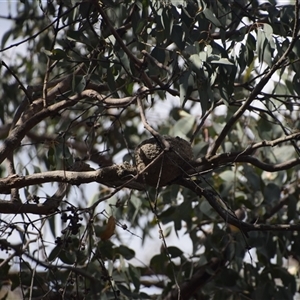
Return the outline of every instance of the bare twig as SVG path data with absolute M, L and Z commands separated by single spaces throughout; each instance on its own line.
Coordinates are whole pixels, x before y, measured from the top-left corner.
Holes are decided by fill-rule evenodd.
M 37 37 L 42 33 L 51 27 L 60 19 L 64 16 L 68 14 L 78 6 L 82 3 L 78 2 L 71 8 L 66 11 L 62 14 L 58 16 L 55 20 L 45 27 L 29 37 L 28 38 L 21 41 L 13 44 L 5 48 L 1 49 L 0 48 L 0 53 L 10 49 L 14 47 L 16 47 L 27 42 L 31 40 L 33 40 Z
M 13 152 L 12 152 L 8 155 L 7 160 L 7 167 L 8 175 L 11 176 L 16 173 L 14 165 L 14 159 Z M 11 190 L 11 201 L 20 201 L 18 190 L 19 189 L 13 188 Z
M 7 69 L 16 80 L 18 82 L 19 86 L 22 90 L 26 96 L 28 104 L 29 103 L 33 102 L 32 101 L 32 99 L 31 95 L 20 80 L 19 79 L 17 75 L 12 71 L 4 61 L 2 61 L 2 65 Z
M 295 133 L 285 136 L 282 137 L 277 139 L 268 141 L 264 141 L 257 143 L 251 145 L 250 148 L 254 150 L 259 148 L 268 146 L 273 147 L 284 142 L 294 140 L 299 140 L 300 138 L 300 132 L 295 132 Z
M 213 103 L 211 107 L 209 108 L 201 119 L 200 123 L 197 126 L 193 133 L 191 139 L 190 137 L 190 142 L 191 144 L 194 140 L 199 131 L 202 127 L 204 124 L 206 120 L 210 115 L 211 113 L 215 108 L 223 103 L 223 100 L 219 100 L 219 101 Z
M 158 141 L 160 145 L 163 145 L 164 149 L 164 150 L 168 151 L 170 149 L 170 145 L 168 141 L 164 138 L 156 131 L 149 125 L 146 119 L 144 111 L 140 97 L 137 97 L 137 103 L 139 108 L 141 119 L 145 129 L 149 131 Z

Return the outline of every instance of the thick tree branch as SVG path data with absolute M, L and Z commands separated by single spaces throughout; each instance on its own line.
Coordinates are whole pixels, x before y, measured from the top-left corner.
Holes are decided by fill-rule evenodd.
M 83 172 L 67 171 L 62 170 L 60 171 L 49 171 L 25 176 L 21 176 L 17 175 L 10 176 L 0 179 L 0 193 L 10 193 L 10 189 L 15 188 L 21 188 L 32 185 L 37 185 L 49 182 L 58 182 L 67 183 L 73 185 L 78 185 L 86 183 L 96 182 L 107 185 L 112 186 L 117 186 L 124 183 L 137 174 L 135 168 L 130 165 L 126 164 L 122 164 L 120 165 L 116 165 L 105 167 L 95 171 L 87 171 Z M 131 188 L 141 187 L 141 186 L 130 183 L 128 187 Z
M 249 163 L 265 171 L 272 172 L 277 172 L 283 170 L 287 170 L 300 164 L 300 158 L 295 158 L 285 162 L 276 164 L 269 164 L 262 162 L 256 158 L 252 156 L 248 155 L 242 155 L 239 153 L 225 153 L 213 156 L 209 159 L 198 159 L 194 162 L 193 167 L 191 164 L 191 169 L 186 174 L 190 176 L 195 175 L 201 175 L 215 170 L 219 167 L 233 164 L 234 163 Z
M 189 173 L 190 174 L 199 173 L 214 169 L 219 166 L 240 162 L 249 163 L 263 170 L 270 172 L 275 172 L 289 169 L 297 165 L 300 165 L 300 158 L 295 158 L 281 163 L 275 164 L 271 164 L 265 163 L 261 161 L 252 155 L 257 149 L 261 148 L 270 147 L 274 147 L 283 143 L 290 141 L 294 141 L 299 140 L 300 136 L 300 132 L 295 132 L 295 133 L 273 140 L 267 141 L 267 140 L 256 143 L 251 144 L 245 149 L 241 151 L 237 152 L 233 152 L 217 154 L 212 156 L 208 158 L 207 157 L 199 158 L 194 162 L 193 167 Z
M 32 115 L 27 121 L 23 122 L 19 125 L 12 129 L 9 135 L 4 142 L 4 144 L 0 150 L 0 162 L 1 164 L 8 154 L 18 147 L 26 134 L 31 129 L 40 122 L 50 116 L 53 116 L 59 113 L 61 110 L 74 105 L 80 100 L 87 97 L 100 101 L 107 105 L 111 106 L 115 106 L 119 107 L 128 105 L 135 101 L 136 96 L 123 98 L 109 98 L 102 95 L 92 90 L 86 90 L 69 98 L 61 101 L 32 114 Z M 50 94 L 49 92 L 48 97 L 49 101 Z M 35 103 L 31 104 L 35 106 Z
M 52 171 L 24 176 L 20 176 L 16 175 L 7 177 L 0 180 L 0 193 L 9 193 L 11 188 L 21 188 L 27 186 L 40 184 L 48 182 L 56 182 L 63 183 L 54 195 L 41 204 L 24 204 L 20 202 L 0 200 L 0 213 L 4 213 L 8 214 L 13 213 L 24 213 L 43 214 L 47 215 L 56 211 L 59 204 L 65 194 L 67 184 L 74 185 L 79 185 L 84 183 L 97 182 L 108 186 L 121 188 L 126 187 L 140 190 L 144 188 L 144 184 L 138 181 L 138 176 L 135 168 L 128 164 L 121 165 L 115 165 L 94 171 L 77 172 L 71 171 Z

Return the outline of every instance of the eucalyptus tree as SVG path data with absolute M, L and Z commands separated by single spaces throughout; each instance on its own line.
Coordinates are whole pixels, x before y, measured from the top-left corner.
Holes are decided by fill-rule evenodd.
M 299 200 L 299 113 L 300 81 L 299 2 L 284 3 L 236 0 L 226 1 L 105 1 L 20 1 L 8 7 L 8 13 L 0 16 L 12 25 L 2 34 L 1 57 L 0 155 L 1 171 L 0 187 L 1 239 L 1 281 L 10 280 L 11 285 L 8 297 L 17 297 L 16 290 L 26 299 L 217 299 L 292 299 L 297 292 L 300 245 Z M 152 259 L 141 262 L 135 259 L 141 252 L 148 253 Z M 147 246 L 151 239 L 161 246 L 157 253 Z M 168 237 L 174 234 L 178 236 L 174 243 Z M 190 249 L 183 241 L 189 240 Z

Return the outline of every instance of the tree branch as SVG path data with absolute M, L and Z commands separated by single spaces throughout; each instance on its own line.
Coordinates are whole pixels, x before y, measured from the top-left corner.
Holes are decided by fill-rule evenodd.
M 228 121 L 221 132 L 219 136 L 216 140 L 210 151 L 208 152 L 207 156 L 209 157 L 215 154 L 222 143 L 228 134 L 232 127 L 243 114 L 247 109 L 252 102 L 261 91 L 264 87 L 269 81 L 274 73 L 280 68 L 285 61 L 288 55 L 292 50 L 298 38 L 297 36 L 298 32 L 299 24 L 299 5 L 298 1 L 295 1 L 295 22 L 291 41 L 285 52 L 283 54 L 278 60 L 263 77 L 257 84 L 250 94 L 248 98 L 244 103 L 233 115 Z
M 134 176 L 137 174 L 135 168 L 128 164 L 122 164 L 102 168 L 95 171 L 88 171 L 80 172 L 59 170 L 61 171 L 50 171 L 24 176 L 20 176 L 16 174 L 12 176 L 10 176 L 0 179 L 0 193 L 10 193 L 10 189 L 15 188 L 21 188 L 32 185 L 37 185 L 49 182 L 58 182 L 67 183 L 73 185 L 78 185 L 86 183 L 96 182 L 110 186 L 117 186 L 126 183 L 127 179 Z M 134 188 L 134 183 L 129 184 L 129 188 Z
M 45 108 L 38 112 L 32 111 L 32 116 L 28 120 L 24 122 L 12 129 L 9 135 L 4 142 L 3 146 L 0 150 L 0 162 L 1 164 L 8 154 L 14 150 L 20 145 L 21 141 L 29 130 L 30 130 L 37 124 L 46 118 L 54 115 L 58 114 L 60 110 L 74 105 L 80 100 L 87 97 L 100 101 L 107 105 L 111 106 L 115 106 L 119 107 L 128 105 L 135 101 L 136 96 L 123 98 L 112 98 L 106 97 L 92 90 L 85 90 L 80 93 L 75 95 L 71 97 L 66 100 L 63 100 L 50 106 Z M 50 92 L 48 95 L 48 101 L 50 96 Z M 35 103 L 32 104 L 35 105 Z
M 277 172 L 282 170 L 286 170 L 298 165 L 300 165 L 300 158 L 291 159 L 291 160 L 282 163 L 271 165 L 273 164 L 269 164 L 262 162 L 256 158 L 251 156 L 245 155 L 244 156 L 240 156 L 235 159 L 235 162 L 246 162 L 251 164 L 263 170 L 270 172 Z
M 204 196 L 204 197 L 226 223 L 230 224 L 238 228 L 245 233 L 252 231 L 300 231 L 300 224 L 280 224 L 276 225 L 260 224 L 253 224 L 241 221 L 236 217 L 232 211 L 227 208 L 225 204 L 216 193 L 210 190 L 201 188 L 200 186 L 193 181 L 187 180 L 182 179 L 177 182 L 181 185 L 188 188 L 194 192 L 200 197 Z

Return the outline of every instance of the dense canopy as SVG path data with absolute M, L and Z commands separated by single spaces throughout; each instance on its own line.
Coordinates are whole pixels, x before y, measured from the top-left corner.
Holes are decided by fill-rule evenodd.
M 299 1 L 269 1 L 221 0 L 152 1 L 146 0 L 22 1 L 5 3 L 0 18 L 6 25 L 1 38 L 0 173 L 0 248 L 0 298 L 13 299 L 183 299 L 293 299 L 299 290 L 300 230 L 299 195 L 300 157 L 300 58 Z

